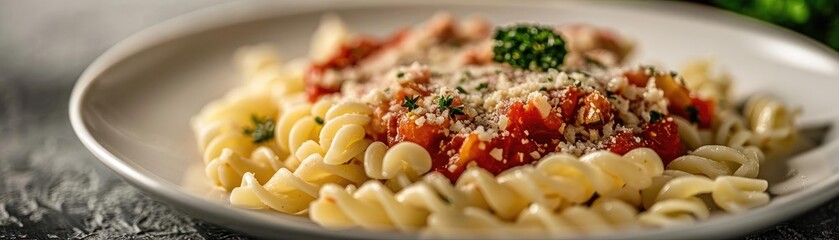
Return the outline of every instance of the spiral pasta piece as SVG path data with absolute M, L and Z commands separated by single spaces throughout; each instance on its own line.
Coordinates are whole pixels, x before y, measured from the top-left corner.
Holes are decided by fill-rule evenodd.
M 566 154 L 553 154 L 544 158 L 535 166 L 525 166 L 511 169 L 500 174 L 497 178 L 481 168 L 470 168 L 457 180 L 457 186 L 478 201 L 480 206 L 491 210 L 502 219 L 511 219 L 532 203 L 555 209 L 563 204 L 587 202 L 595 192 L 605 197 L 616 193 L 625 188 L 640 190 L 652 184 L 652 178 L 661 174 L 663 170 L 661 159 L 651 149 L 638 148 L 622 156 L 610 152 L 602 151 L 587 154 L 579 158 Z
M 677 126 L 681 142 L 686 146 L 688 150 L 692 150 L 704 145 L 706 142 L 710 142 L 711 135 L 709 131 L 700 131 L 697 126 L 691 123 L 687 120 L 678 116 L 672 116 L 673 119 Z
M 286 100 L 285 97 L 302 92 L 304 87 L 303 80 L 304 71 L 306 67 L 305 61 L 296 60 L 284 64 L 275 47 L 270 44 L 263 43 L 255 45 L 242 47 L 237 50 L 234 56 L 234 60 L 248 87 L 258 89 L 270 89 L 276 100 Z
M 325 162 L 329 164 L 342 164 L 363 153 L 371 141 L 365 139 L 366 133 L 364 126 L 368 125 L 371 120 L 372 109 L 365 104 L 353 102 L 345 102 L 336 105 L 329 108 L 324 117 L 324 125 L 319 135 L 319 144 L 328 149 L 325 156 Z
M 316 199 L 319 186 L 305 181 L 294 175 L 287 169 L 283 168 L 278 171 L 264 184 L 260 184 L 253 173 L 246 173 L 243 177 L 240 187 L 234 188 L 230 194 L 230 201 L 232 205 L 245 208 L 252 208 L 259 209 L 270 208 L 280 212 L 296 214 L 301 212 L 307 209 L 310 202 Z
M 249 172 L 256 173 L 260 182 L 265 182 L 276 171 L 284 166 L 277 155 L 270 149 L 263 146 L 253 151 L 250 158 L 245 158 L 237 154 L 232 149 L 224 149 L 219 157 L 206 164 L 205 171 L 206 175 L 211 178 L 216 186 L 221 186 L 228 190 L 235 188 L 239 183 L 245 173 Z
M 428 229 L 424 234 L 435 237 L 441 237 L 478 236 L 492 238 L 507 238 L 513 236 L 553 236 L 592 235 L 603 234 L 617 230 L 638 228 L 637 209 L 631 205 L 616 199 L 601 198 L 597 200 L 590 206 L 572 206 L 557 212 L 550 208 L 539 204 L 533 204 L 519 214 L 513 222 L 506 221 L 484 209 L 470 207 L 460 211 L 436 212 L 430 215 Z
M 795 132 L 794 119 L 793 120 L 794 112 L 786 108 L 781 102 L 764 95 L 758 95 L 750 98 L 745 105 L 744 110 L 744 114 L 749 123 L 750 129 L 757 135 L 756 138 L 762 141 L 766 141 L 770 139 L 782 139 L 790 136 Z
M 256 44 L 258 45 L 245 46 L 238 48 L 234 55 L 234 61 L 242 74 L 246 83 L 269 81 L 275 75 L 281 74 L 281 59 L 276 48 L 270 44 Z
M 272 102 L 269 91 L 260 91 L 247 88 L 240 88 L 232 91 L 223 98 L 213 102 L 204 107 L 199 114 L 190 120 L 199 146 L 203 154 L 203 160 L 206 165 L 205 172 L 215 185 L 229 190 L 237 186 L 245 172 L 258 172 L 269 175 L 282 165 L 277 159 L 285 157 L 285 153 L 274 151 L 273 143 L 261 144 L 255 144 L 250 136 L 242 133 L 243 129 L 251 127 L 253 117 L 263 117 L 274 118 L 279 110 Z M 259 157 L 268 155 L 259 159 L 248 159 L 243 156 Z
M 716 128 L 714 131 L 714 138 L 712 144 L 725 145 L 733 148 L 742 149 L 752 144 L 753 132 L 748 129 L 745 124 L 743 118 L 732 111 L 723 111 L 718 114 L 718 123 Z
M 426 149 L 416 143 L 410 142 L 402 142 L 395 145 L 391 148 L 381 142 L 374 142 L 364 151 L 363 160 L 364 168 L 368 177 L 376 179 L 388 180 L 386 185 L 393 190 L 399 190 L 412 183 L 414 179 L 430 170 L 432 162 L 431 156 Z
M 399 192 L 395 193 L 378 181 L 369 181 L 357 189 L 351 187 L 347 188 L 332 184 L 324 185 L 320 192 L 320 197 L 310 205 L 310 215 L 312 220 L 324 226 L 332 228 L 345 228 L 357 226 L 368 229 L 387 229 L 414 230 L 425 226 L 427 217 L 432 212 L 442 212 L 451 211 L 458 206 L 465 206 L 465 196 L 455 190 L 446 178 L 438 173 L 433 173 L 425 176 L 422 181 L 415 183 Z
M 700 129 L 694 124 L 681 117 L 675 116 L 673 118 L 678 128 L 680 138 L 690 150 L 696 149 L 702 146 L 709 145 L 722 145 L 738 149 L 744 149 L 753 145 L 753 133 L 746 126 L 742 118 L 731 111 L 727 110 L 718 113 L 715 119 L 714 129 Z
M 675 159 L 668 164 L 667 169 L 678 170 L 694 174 L 703 175 L 712 178 L 729 175 L 753 178 L 757 177 L 759 170 L 759 164 L 763 156 L 759 149 L 747 148 L 741 151 L 730 147 L 715 145 L 707 145 L 696 149 L 690 154 L 679 157 Z
M 363 170 L 359 164 L 330 165 L 324 163 L 319 146 L 312 141 L 307 141 L 297 152 L 297 156 L 304 159 L 293 173 L 286 168 L 279 169 L 263 186 L 256 178 L 253 173 L 247 173 L 243 178 L 240 186 L 231 191 L 230 201 L 235 205 L 252 208 L 268 208 L 287 213 L 299 213 L 308 209 L 309 203 L 317 198 L 319 189 L 325 184 L 335 184 L 341 186 L 352 184 L 361 184 L 368 179 L 364 174 Z
M 672 178 L 658 190 L 654 204 L 641 214 L 640 221 L 647 225 L 658 226 L 664 226 L 687 223 L 708 218 L 710 213 L 704 202 L 696 196 L 709 193 L 717 206 L 728 212 L 741 212 L 768 203 L 769 195 L 765 192 L 768 187 L 767 181 L 764 180 L 733 176 L 723 176 L 712 180 L 706 177 L 687 175 Z
M 729 212 L 738 213 L 759 206 L 767 204 L 770 199 L 769 195 L 765 192 L 769 186 L 767 180 L 746 178 L 730 176 L 716 178 L 714 188 L 712 195 L 714 202 L 721 208 Z
M 246 88 L 239 88 L 233 90 L 221 99 L 212 102 L 203 108 L 199 114 L 191 119 L 191 125 L 195 133 L 198 144 L 201 151 L 205 152 L 205 162 L 218 156 L 224 147 L 218 144 L 213 144 L 213 141 L 228 133 L 235 133 L 244 137 L 241 133 L 242 129 L 250 125 L 253 116 L 262 117 L 273 117 L 277 115 L 278 111 L 277 107 L 273 104 L 269 92 L 265 91 L 258 91 Z M 225 144 L 231 144 L 231 141 L 225 141 Z M 248 154 L 244 152 L 238 152 L 241 154 Z M 242 141 L 247 144 L 250 141 Z
M 779 155 L 794 149 L 796 144 L 798 130 L 795 124 L 795 116 L 799 111 L 788 109 L 782 102 L 765 95 L 757 95 L 750 98 L 746 103 L 744 109 L 744 115 L 748 122 L 749 129 L 753 132 L 752 142 L 757 146 L 771 155 Z
M 292 108 L 282 113 L 277 122 L 275 129 L 275 140 L 279 148 L 287 152 L 291 152 L 291 149 L 289 145 L 291 133 L 292 130 L 298 121 L 309 116 L 312 109 L 311 105 L 306 104 Z
M 293 154 L 306 142 L 312 140 L 317 140 L 319 145 L 326 150 L 323 154 L 326 164 L 342 164 L 363 153 L 371 141 L 365 138 L 366 134 L 364 126 L 369 125 L 372 109 L 365 104 L 353 102 L 336 103 L 330 100 L 320 100 L 310 107 L 306 106 L 297 107 L 280 117 L 276 134 L 283 139 L 278 140 L 280 148 L 287 149 Z

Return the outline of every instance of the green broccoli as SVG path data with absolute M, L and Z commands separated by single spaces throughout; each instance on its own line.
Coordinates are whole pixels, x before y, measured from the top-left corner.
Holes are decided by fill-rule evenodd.
M 565 47 L 565 41 L 549 27 L 521 24 L 509 27 L 496 29 L 494 38 L 493 61 L 501 63 L 506 63 L 518 68 L 542 71 L 553 68 L 558 69 L 562 64 L 567 51 Z

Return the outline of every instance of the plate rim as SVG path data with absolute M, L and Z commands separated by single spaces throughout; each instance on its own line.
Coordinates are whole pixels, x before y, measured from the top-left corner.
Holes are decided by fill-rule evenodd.
M 473 5 L 505 4 L 510 5 L 524 3 L 504 0 L 472 1 L 453 3 L 443 0 L 427 0 L 419 3 L 402 1 L 389 2 L 384 0 L 342 1 L 337 0 L 319 1 L 300 1 L 287 0 L 276 2 L 265 1 L 249 2 L 230 2 L 210 6 L 189 12 L 152 25 L 121 40 L 109 48 L 85 69 L 73 87 L 69 104 L 69 115 L 72 128 L 81 142 L 103 164 L 133 186 L 154 197 L 188 212 L 190 216 L 196 217 L 251 236 L 267 236 L 265 230 L 271 229 L 274 234 L 281 232 L 303 236 L 314 236 L 334 238 L 384 238 L 397 236 L 415 238 L 413 234 L 383 235 L 377 232 L 360 230 L 342 231 L 317 231 L 320 227 L 313 228 L 309 225 L 286 222 L 275 224 L 250 220 L 241 210 L 231 209 L 181 191 L 176 186 L 146 170 L 137 168 L 118 157 L 103 146 L 89 130 L 82 110 L 91 86 L 112 66 L 149 48 L 195 34 L 227 26 L 297 13 L 329 9 L 345 9 L 349 7 L 452 4 Z M 839 195 L 839 188 L 831 188 L 824 186 L 839 182 L 839 174 L 835 174 L 794 194 L 810 196 L 801 201 L 787 203 L 781 208 L 773 208 L 774 214 L 764 213 L 760 208 L 721 218 L 742 219 L 751 218 L 756 221 L 745 224 L 721 224 L 730 221 L 712 220 L 694 224 L 717 230 L 713 233 L 709 233 L 698 226 L 681 226 L 659 229 L 627 232 L 619 236 L 613 235 L 605 237 L 618 239 L 627 237 L 642 238 L 666 237 L 668 233 L 702 233 L 706 235 L 679 236 L 690 238 L 713 238 L 743 235 L 765 228 L 804 213 Z M 674 2 L 635 2 L 631 3 L 614 1 L 596 2 L 575 1 L 558 3 L 545 0 L 523 1 L 530 6 L 542 4 L 567 5 L 608 5 L 631 8 L 643 5 L 664 8 L 675 8 L 679 11 L 697 14 L 713 14 L 726 20 L 733 26 L 749 28 L 797 44 L 806 44 L 826 52 L 834 61 L 839 62 L 839 53 L 819 42 L 790 30 L 730 12 L 692 3 Z M 256 10 L 258 14 L 246 16 L 230 12 L 252 12 Z M 245 228 L 259 230 L 262 232 L 242 232 Z M 773 217 L 758 218 L 758 214 Z M 276 6 L 272 10 L 264 6 Z M 708 22 L 721 22 L 717 19 Z M 836 140 L 826 145 L 839 142 Z

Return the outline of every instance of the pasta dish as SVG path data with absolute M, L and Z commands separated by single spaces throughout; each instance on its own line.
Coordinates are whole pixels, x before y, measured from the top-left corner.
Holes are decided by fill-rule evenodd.
M 757 177 L 763 162 L 789 152 L 799 136 L 794 121 L 796 110 L 766 95 L 755 95 L 739 106 L 729 95 L 732 77 L 714 70 L 711 60 L 694 60 L 677 72 L 659 66 L 627 63 L 635 44 L 613 30 L 585 24 L 552 25 L 521 23 L 493 26 L 477 16 L 461 20 L 441 12 L 418 26 L 399 29 L 389 36 L 375 37 L 351 32 L 336 16 L 326 15 L 314 35 L 307 58 L 284 61 L 270 44 L 244 46 L 233 57 L 245 83 L 207 105 L 191 121 L 206 168 L 207 178 L 230 193 L 230 204 L 244 208 L 265 209 L 304 216 L 329 229 L 354 228 L 416 232 L 430 236 L 545 236 L 590 235 L 627 229 L 663 227 L 704 220 L 715 214 L 742 212 L 769 203 L 768 182 Z

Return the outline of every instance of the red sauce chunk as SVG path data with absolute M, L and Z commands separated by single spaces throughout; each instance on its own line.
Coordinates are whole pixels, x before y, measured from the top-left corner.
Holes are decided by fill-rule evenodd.
M 397 45 L 406 37 L 409 32 L 407 28 L 403 30 L 398 31 L 389 38 L 382 41 L 366 36 L 357 37 L 352 39 L 340 46 L 338 50 L 325 62 L 314 63 L 309 67 L 307 72 L 304 77 L 305 90 L 309 101 L 314 102 L 322 96 L 332 94 L 339 93 L 341 88 L 341 83 L 326 84 L 324 80 L 324 76 L 328 70 L 339 70 L 354 66 L 360 62 L 374 55 L 383 49 Z
M 631 132 L 620 132 L 605 141 L 606 149 L 618 154 L 624 154 L 636 148 L 643 147 L 651 148 L 661 157 L 665 165 L 674 159 L 684 154 L 684 150 L 678 132 L 678 127 L 672 118 L 666 118 L 662 120 L 644 125 L 642 132 L 635 134 Z

